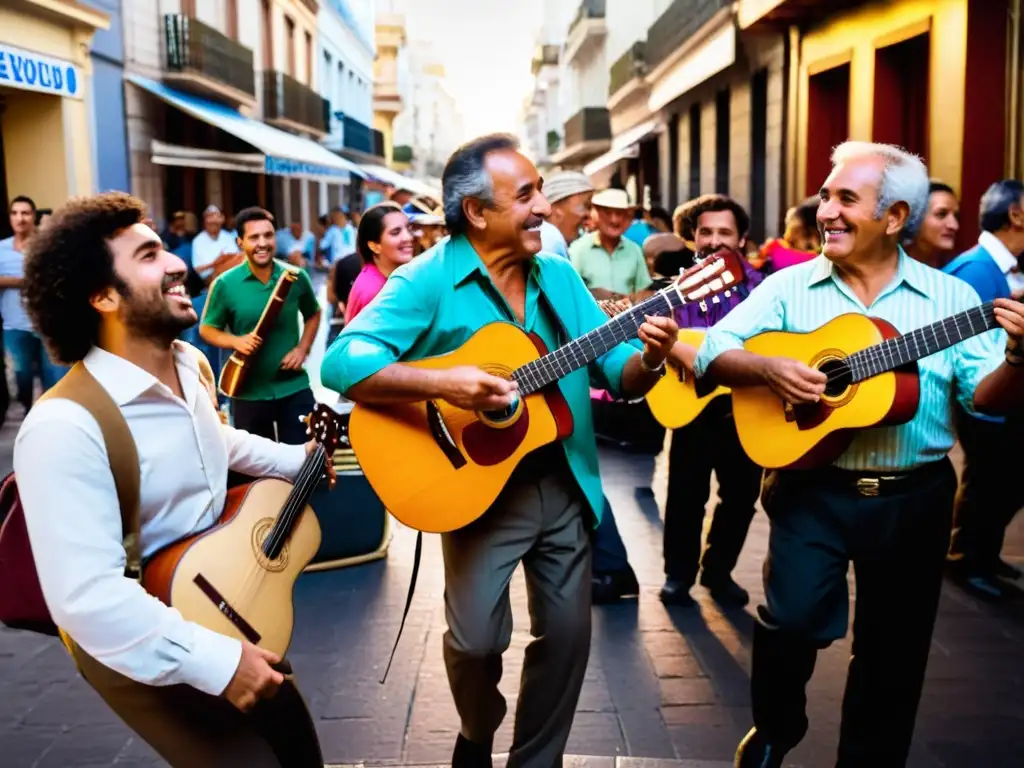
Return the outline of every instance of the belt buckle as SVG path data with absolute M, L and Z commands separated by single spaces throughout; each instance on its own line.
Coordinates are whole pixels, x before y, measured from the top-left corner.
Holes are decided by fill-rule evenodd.
M 880 482 L 879 478 L 859 478 L 856 482 L 856 487 L 859 494 L 866 497 L 877 497 L 879 494 Z

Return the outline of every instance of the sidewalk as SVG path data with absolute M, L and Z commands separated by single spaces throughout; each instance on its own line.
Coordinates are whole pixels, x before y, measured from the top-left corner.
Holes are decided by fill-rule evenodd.
M 650 484 L 652 461 L 602 450 L 602 467 L 607 490 L 644 591 L 639 602 L 595 609 L 591 659 L 568 750 L 573 755 L 651 758 L 707 762 L 670 763 L 621 761 L 619 765 L 728 767 L 738 738 L 749 728 L 748 687 L 752 611 L 722 611 L 698 588 L 699 609 L 666 609 L 656 598 L 662 579 L 659 504 L 664 503 L 664 468 L 660 462 L 654 473 L 655 498 L 636 489 Z M 387 683 L 379 684 L 400 620 L 412 564 L 413 532 L 398 528 L 387 559 L 358 567 L 303 576 L 296 590 L 296 631 L 290 656 L 317 723 L 327 761 L 333 764 L 442 765 L 449 761 L 458 726 L 442 662 L 441 637 L 444 630 L 441 559 L 437 536 L 427 537 L 417 594 Z M 985 605 L 946 585 L 910 764 L 914 768 L 1024 765 L 1019 733 L 1024 729 L 1020 692 L 1024 676 L 1024 600 L 998 608 Z M 147 766 L 161 764 L 105 708 L 76 674 L 63 649 L 54 640 L 0 630 L 0 753 L 4 766 Z M 816 768 L 833 763 L 849 644 L 847 640 L 822 653 L 809 690 L 810 734 L 791 756 L 792 765 Z M 524 581 L 518 572 L 511 586 L 516 626 L 501 686 L 511 709 L 496 739 L 495 752 L 508 751 L 523 650 L 529 640 Z M 757 515 L 736 577 L 760 600 L 760 568 L 766 546 L 767 520 Z M 1024 526 L 1019 521 L 1011 532 L 1010 556 L 1024 562 Z M 613 762 L 590 759 L 573 765 L 611 766 Z

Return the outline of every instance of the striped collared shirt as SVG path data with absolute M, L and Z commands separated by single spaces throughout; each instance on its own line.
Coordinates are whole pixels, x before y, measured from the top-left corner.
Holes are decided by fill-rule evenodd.
M 713 360 L 727 350 L 741 348 L 745 340 L 766 331 L 810 332 L 842 314 L 854 312 L 882 318 L 903 334 L 981 304 L 977 291 L 964 282 L 911 259 L 901 250 L 897 276 L 867 308 L 834 271 L 832 263 L 822 256 L 769 276 L 750 296 L 707 333 L 696 358 L 695 373 L 701 377 Z M 915 417 L 904 425 L 861 430 L 835 464 L 841 468 L 857 470 L 906 470 L 944 457 L 955 443 L 952 413 L 954 398 L 973 413 L 973 396 L 978 383 L 1002 363 L 1003 351 L 994 332 L 986 332 L 919 361 L 920 399 Z

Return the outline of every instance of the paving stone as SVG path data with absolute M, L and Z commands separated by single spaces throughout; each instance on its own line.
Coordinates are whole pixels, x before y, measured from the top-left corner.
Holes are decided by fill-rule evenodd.
M 727 768 L 738 741 L 750 726 L 749 691 L 750 647 L 754 607 L 763 597 L 760 572 L 766 548 L 768 525 L 763 513 L 756 514 L 735 575 L 753 598 L 747 610 L 721 610 L 699 586 L 694 609 L 666 608 L 656 597 L 662 581 L 660 506 L 664 504 L 665 460 L 601 450 L 601 466 L 607 493 L 641 585 L 641 599 L 594 609 L 590 660 L 569 747 L 577 755 L 604 755 L 566 760 L 578 768 Z M 296 631 L 289 655 L 331 764 L 447 766 L 459 727 L 440 649 L 444 630 L 443 575 L 438 537 L 426 536 L 419 584 L 402 640 L 385 685 L 379 684 L 401 619 L 411 569 L 414 534 L 396 524 L 388 558 L 361 566 L 303 576 L 295 589 Z M 1024 765 L 1019 736 L 1024 730 L 1020 691 L 1024 683 L 1024 599 L 990 607 L 946 583 L 943 592 L 929 667 L 908 768 L 970 768 Z M 156 766 L 164 763 L 111 715 L 81 679 L 56 639 L 0 629 L 0 765 L 77 765 Z M 833 764 L 850 646 L 849 636 L 821 653 L 808 690 L 809 734 L 789 757 L 792 766 L 807 768 Z M 507 751 L 511 743 L 524 649 L 530 641 L 525 585 L 521 570 L 515 574 L 510 589 L 515 628 L 499 688 L 510 707 L 495 739 L 495 752 Z M 1024 515 L 1008 529 L 1005 556 L 1024 564 Z M 17 428 L 9 423 L 0 428 L 0 464 Z M 66 751 L 72 740 L 83 752 L 72 759 Z M 653 475 L 654 493 L 637 491 Z

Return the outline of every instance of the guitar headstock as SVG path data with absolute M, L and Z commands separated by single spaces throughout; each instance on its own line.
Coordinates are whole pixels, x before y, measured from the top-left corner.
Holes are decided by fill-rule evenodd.
M 731 248 L 721 248 L 702 256 L 698 256 L 696 264 L 682 273 L 667 290 L 678 292 L 687 303 L 693 303 L 718 294 L 726 292 L 745 280 L 745 273 L 742 262 L 743 256 Z
M 330 456 L 342 443 L 347 441 L 347 420 L 327 405 L 322 403 L 316 403 L 312 411 L 305 419 L 307 427 L 307 435 L 321 444 Z

